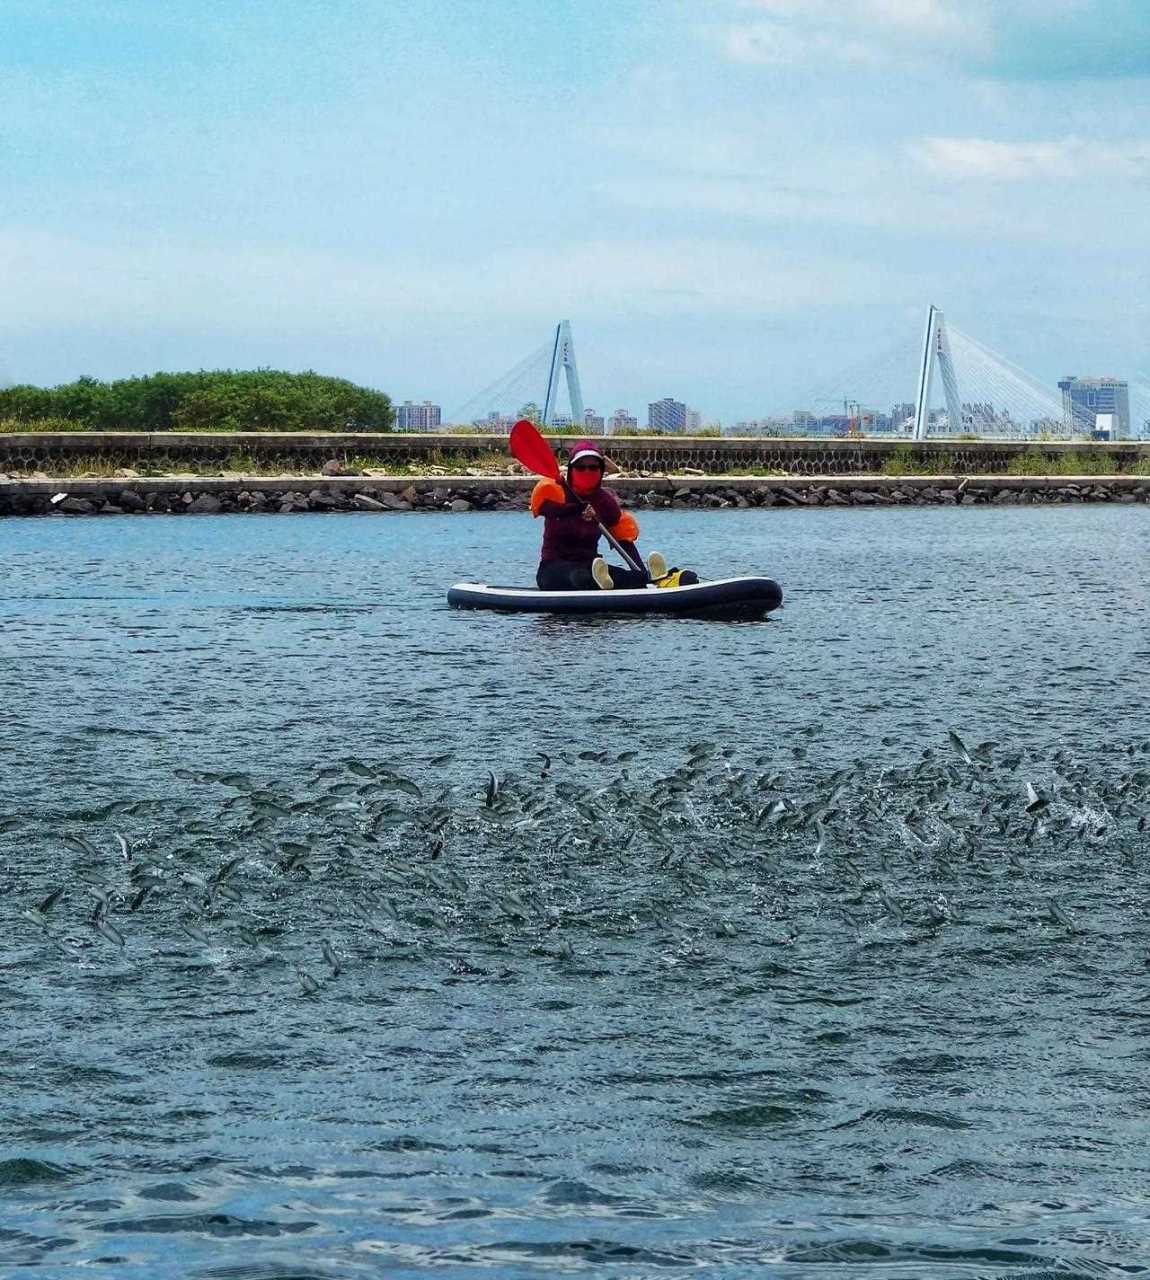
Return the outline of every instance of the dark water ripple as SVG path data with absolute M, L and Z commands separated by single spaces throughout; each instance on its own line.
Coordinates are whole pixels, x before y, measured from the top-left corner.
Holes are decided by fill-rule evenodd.
M 1140 676 L 1149 655 L 1144 512 L 1085 509 L 681 514 L 647 517 L 648 540 L 709 573 L 768 570 L 785 582 L 789 606 L 767 625 L 483 618 L 442 610 L 443 587 L 457 576 L 512 580 L 534 533 L 522 518 L 268 517 L 1 522 L 0 650 L 8 694 L 0 708 L 1 957 L 0 1274 L 278 1280 L 488 1275 L 907 1277 L 1124 1277 L 1150 1270 L 1150 1006 L 1146 852 L 1150 767 Z M 998 743 L 969 763 L 947 741 L 952 726 L 967 744 Z M 92 927 L 100 899 L 123 945 Z M 62 886 L 41 925 L 25 914 Z M 395 789 L 380 769 L 416 782 L 419 795 Z

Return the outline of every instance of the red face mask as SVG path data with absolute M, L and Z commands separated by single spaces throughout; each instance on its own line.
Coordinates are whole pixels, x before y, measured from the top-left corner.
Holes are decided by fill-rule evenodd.
M 571 487 L 578 496 L 587 496 L 594 492 L 600 485 L 602 478 L 602 471 L 598 466 L 591 468 L 585 468 L 574 467 L 570 469 L 569 476 Z

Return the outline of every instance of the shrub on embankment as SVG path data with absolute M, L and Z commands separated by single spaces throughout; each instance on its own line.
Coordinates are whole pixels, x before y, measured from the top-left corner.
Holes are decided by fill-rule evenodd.
M 163 373 L 105 382 L 89 377 L 51 388 L 21 385 L 0 389 L 0 422 L 3 430 L 166 431 L 268 431 L 385 432 L 395 420 L 390 398 L 384 393 L 313 372 L 298 373 L 261 369 Z
M 1092 450 L 1087 446 L 1082 449 L 1056 455 L 1038 448 L 1032 448 L 1010 460 L 1007 470 L 1008 475 L 1112 475 L 1118 473 L 1120 469 L 1113 456 L 1104 450 Z M 1135 473 L 1142 463 L 1134 467 Z

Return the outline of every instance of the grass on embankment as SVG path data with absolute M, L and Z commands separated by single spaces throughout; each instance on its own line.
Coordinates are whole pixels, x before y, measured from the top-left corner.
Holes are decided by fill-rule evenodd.
M 37 472 L 58 479 L 160 477 L 232 478 L 237 477 L 315 477 L 322 474 L 316 458 L 258 456 L 258 450 L 234 450 L 221 459 L 195 459 L 158 449 L 139 456 L 117 451 L 80 452 L 31 466 L 0 458 L 0 472 L 24 479 Z M 438 474 L 501 477 L 524 474 L 501 448 L 466 454 L 449 448 L 437 449 L 403 461 L 367 453 L 341 459 L 350 470 L 386 477 L 426 477 Z M 1045 450 L 1037 444 L 1010 458 L 1002 474 L 1022 476 L 1150 475 L 1150 457 L 1123 468 L 1107 448 L 1087 445 L 1067 452 Z M 858 472 L 859 479 L 871 473 L 891 477 L 966 474 L 989 474 L 960 468 L 953 453 L 942 448 L 925 448 L 900 443 L 879 463 L 875 473 Z M 804 474 L 768 466 L 720 465 L 707 469 L 705 478 L 802 478 Z M 645 473 L 682 479 L 685 484 L 700 477 L 699 469 L 682 464 Z M 77 424 L 65 419 L 44 419 L 34 425 L 41 430 L 83 431 Z M 9 418 L 0 420 L 0 434 L 28 430 L 30 424 Z
M 236 453 L 221 462 L 203 462 L 153 454 L 145 461 L 95 452 L 67 460 L 56 459 L 30 467 L 0 461 L 0 473 L 25 479 L 39 473 L 54 479 L 160 478 L 167 477 L 211 478 L 320 478 L 322 474 L 313 464 L 290 459 L 268 461 Z M 482 476 L 497 480 L 527 475 L 522 469 L 515 470 L 506 455 L 492 452 L 477 456 L 452 455 L 436 451 L 426 457 L 404 463 L 362 456 L 342 460 L 353 474 L 344 478 L 354 480 L 357 474 L 387 478 L 434 478 L 438 476 Z M 695 470 L 686 472 L 670 469 L 647 473 L 682 480 L 686 484 L 701 478 L 725 477 L 774 478 L 801 478 L 780 469 L 763 468 L 755 469 L 735 468 L 710 471 L 703 477 Z M 624 470 L 624 476 L 637 474 Z
M 1121 468 L 1112 453 L 1105 449 L 1095 449 L 1088 446 L 1066 452 L 1048 452 L 1037 445 L 1009 459 L 1005 471 L 997 474 L 1024 476 L 1150 475 L 1150 459 L 1142 459 L 1129 469 Z M 953 455 L 947 452 L 918 453 L 910 445 L 899 445 L 883 463 L 881 474 L 888 476 L 945 475 L 954 474 L 959 470 Z
M 322 474 L 313 463 L 296 459 L 264 460 L 236 453 L 221 461 L 196 461 L 152 453 L 146 461 L 103 453 L 94 453 L 27 466 L 0 461 L 0 473 L 21 480 L 40 474 L 53 479 L 168 478 L 319 478 Z M 404 463 L 363 456 L 346 459 L 345 464 L 353 474 L 346 477 L 350 482 L 358 475 L 403 478 L 473 475 L 498 479 L 527 474 L 521 470 L 511 471 L 506 455 L 493 452 L 476 457 L 438 453 Z M 1119 469 L 1112 459 L 1074 453 L 1053 457 L 1026 454 L 1012 460 L 1004 474 L 1016 476 L 1079 476 L 1150 475 L 1150 459 L 1142 460 L 1129 469 Z M 809 474 L 770 468 L 715 468 L 701 477 L 696 469 L 686 472 L 670 468 L 647 474 L 668 477 L 688 484 L 697 479 L 760 478 L 810 480 Z M 911 466 L 892 458 L 876 473 L 859 472 L 853 477 L 862 480 L 873 474 L 889 477 L 954 475 L 956 471 L 953 460 L 944 457 Z
M 322 474 L 313 461 L 288 458 L 261 459 L 248 454 L 234 453 L 221 460 L 199 461 L 156 452 L 143 459 L 101 452 L 76 455 L 68 459 L 54 459 L 31 466 L 18 466 L 0 459 L 0 471 L 15 478 L 27 478 L 38 472 L 59 479 L 161 477 L 229 478 L 242 476 L 318 478 Z M 474 473 L 496 477 L 509 475 L 507 456 L 493 450 L 474 457 L 434 451 L 423 458 L 402 463 L 363 455 L 340 460 L 350 471 L 391 477 L 426 477 L 430 474 L 463 475 Z

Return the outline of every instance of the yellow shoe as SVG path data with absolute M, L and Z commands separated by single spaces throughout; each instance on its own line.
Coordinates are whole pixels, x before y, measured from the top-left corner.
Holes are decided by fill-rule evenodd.
M 650 577 L 652 581 L 656 581 L 666 576 L 668 572 L 668 567 L 664 556 L 660 553 L 656 552 L 652 552 L 648 558 L 647 564 Z
M 613 590 L 615 585 L 606 562 L 602 557 L 597 557 L 593 562 L 591 569 L 592 576 L 598 588 L 604 590 Z

